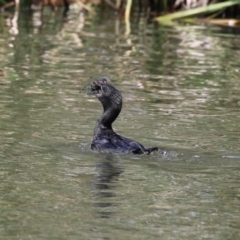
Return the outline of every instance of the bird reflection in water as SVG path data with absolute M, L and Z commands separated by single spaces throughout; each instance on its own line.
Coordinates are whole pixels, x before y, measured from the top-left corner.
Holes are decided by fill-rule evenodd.
M 117 205 L 114 200 L 117 194 L 115 188 L 117 187 L 117 183 L 119 180 L 119 176 L 123 171 L 123 169 L 119 166 L 117 166 L 116 157 L 111 154 L 106 154 L 108 155 L 102 155 L 103 158 L 101 160 L 96 166 L 99 171 L 98 175 L 95 177 L 94 182 L 94 189 L 96 201 L 94 205 L 99 209 L 98 213 L 99 213 L 101 218 L 110 218 L 114 213 L 114 207 Z

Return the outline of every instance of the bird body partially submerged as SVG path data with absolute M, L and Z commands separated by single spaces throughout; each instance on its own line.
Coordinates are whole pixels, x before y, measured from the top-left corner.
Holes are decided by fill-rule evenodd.
M 135 141 L 128 138 L 123 137 L 117 134 L 112 128 L 112 124 L 116 119 L 121 112 L 122 104 L 122 95 L 113 85 L 109 84 L 105 78 L 101 78 L 94 80 L 91 84 L 89 95 L 93 95 L 97 97 L 102 104 L 103 108 L 103 114 L 98 120 L 95 127 L 94 132 L 94 137 L 91 146 L 92 149 L 97 150 L 110 152 L 127 153 L 140 154 L 147 153 L 149 154 L 153 151 L 157 151 L 164 152 L 164 150 L 160 148 L 155 147 L 151 148 L 146 148 L 141 144 Z

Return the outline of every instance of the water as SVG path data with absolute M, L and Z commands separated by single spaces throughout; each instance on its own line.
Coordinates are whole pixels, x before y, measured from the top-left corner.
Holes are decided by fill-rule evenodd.
M 78 14 L 72 11 L 64 22 L 59 11 L 53 14 L 46 8 L 41 19 L 37 13 L 31 16 L 24 12 L 20 12 L 17 31 L 2 25 L 0 56 L 0 143 L 0 203 L 1 207 L 0 230 L 1 239 L 222 239 L 240 239 L 240 143 L 239 138 L 240 80 L 240 36 L 238 30 L 229 30 L 218 27 L 190 26 L 178 26 L 171 28 L 146 25 L 144 19 L 132 22 L 130 35 L 123 35 L 126 31 L 124 23 L 109 12 L 104 13 L 98 12 L 94 15 Z M 114 126 L 118 133 L 136 140 L 147 146 L 161 146 L 172 152 L 168 157 L 106 154 L 91 152 L 90 147 L 95 122 L 102 112 L 100 103 L 94 98 L 79 93 L 80 88 L 89 83 L 90 76 L 111 76 L 111 82 L 122 92 L 124 99 L 124 108 Z

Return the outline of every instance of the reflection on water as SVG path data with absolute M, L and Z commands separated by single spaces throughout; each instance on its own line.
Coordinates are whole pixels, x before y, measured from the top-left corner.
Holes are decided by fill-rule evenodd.
M 99 208 L 99 213 L 101 218 L 107 218 L 111 217 L 114 212 L 112 212 L 111 208 L 113 205 L 112 201 L 111 203 L 111 198 L 116 196 L 115 190 L 117 183 L 119 175 L 124 171 L 114 163 L 114 155 L 110 154 L 106 156 L 102 156 L 103 160 L 102 162 L 97 163 L 96 167 L 99 171 L 99 173 L 96 177 L 94 182 L 95 190 L 96 201 L 95 206 Z
M 4 239 L 54 239 L 160 239 L 239 239 L 239 215 L 240 180 L 239 143 L 240 97 L 239 66 L 240 40 L 238 31 L 230 32 L 218 27 L 211 28 L 190 26 L 178 26 L 174 28 L 164 28 L 153 25 L 146 25 L 144 19 L 131 22 L 129 35 L 124 22 L 108 12 L 97 12 L 93 15 L 71 10 L 68 17 L 63 19 L 61 10 L 53 13 L 46 8 L 42 13 L 19 13 L 17 31 L 12 32 L 6 16 L 1 25 L 4 30 L 0 38 L 0 143 L 0 179 L 0 201 L 1 207 L 0 236 Z M 118 133 L 136 140 L 147 146 L 157 146 L 166 148 L 175 153 L 164 158 L 157 155 L 147 156 L 121 155 L 98 153 L 90 151 L 94 125 L 102 112 L 101 105 L 95 98 L 79 93 L 79 89 L 89 83 L 89 76 L 110 76 L 112 83 L 122 92 L 124 99 L 123 110 L 113 127 Z

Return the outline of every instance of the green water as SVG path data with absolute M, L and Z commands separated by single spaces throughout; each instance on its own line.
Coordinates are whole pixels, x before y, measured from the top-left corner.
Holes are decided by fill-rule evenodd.
M 0 53 L 0 215 L 0 239 L 185 239 L 239 239 L 240 235 L 240 112 L 240 30 L 217 27 L 192 26 L 160 27 L 153 24 L 147 25 L 144 19 L 132 20 L 130 35 L 125 35 L 125 24 L 110 12 L 89 14 L 70 12 L 67 20 L 62 20 L 61 11 L 53 13 L 46 9 L 41 17 L 21 12 L 18 21 L 17 35 L 1 18 Z M 91 152 L 90 147 L 95 122 L 102 112 L 101 104 L 94 98 L 79 93 L 79 89 L 90 82 L 89 76 L 111 76 L 111 82 L 121 91 L 124 98 L 124 107 L 113 128 L 122 135 L 136 140 L 147 146 L 161 146 L 173 153 L 163 159 L 160 155 L 147 156 L 106 154 Z

